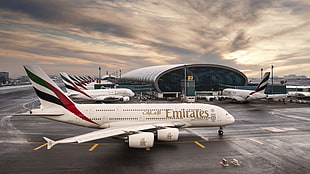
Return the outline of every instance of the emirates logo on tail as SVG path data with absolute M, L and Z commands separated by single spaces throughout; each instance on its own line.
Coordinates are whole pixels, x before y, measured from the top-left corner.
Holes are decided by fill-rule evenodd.
M 270 75 L 270 72 L 266 72 L 263 77 L 261 81 L 254 91 L 249 94 L 246 98 L 247 99 L 252 95 L 258 92 L 265 90 L 267 86 Z

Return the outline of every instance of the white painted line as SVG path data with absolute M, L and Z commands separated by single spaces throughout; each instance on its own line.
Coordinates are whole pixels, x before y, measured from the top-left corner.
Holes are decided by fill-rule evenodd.
M 188 128 L 184 128 L 184 130 L 185 130 L 195 135 L 196 135 L 206 141 L 209 141 L 208 137 L 205 137 L 199 133 L 193 130 Z
M 294 131 L 299 129 L 293 128 L 287 127 L 289 128 L 282 128 L 282 130 L 287 131 Z
M 263 127 L 262 129 L 271 131 L 272 132 L 284 132 L 284 130 L 273 127 Z
M 292 127 L 282 128 L 268 127 L 263 127 L 260 129 L 267 130 L 268 130 L 272 132 L 279 132 L 292 131 L 299 130 L 297 129 Z

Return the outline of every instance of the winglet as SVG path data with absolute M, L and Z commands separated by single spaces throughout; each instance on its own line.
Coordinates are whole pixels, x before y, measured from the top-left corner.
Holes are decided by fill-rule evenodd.
M 56 141 L 50 139 L 46 137 L 43 137 L 43 138 L 47 143 L 47 149 L 51 149 L 53 146 L 57 144 Z

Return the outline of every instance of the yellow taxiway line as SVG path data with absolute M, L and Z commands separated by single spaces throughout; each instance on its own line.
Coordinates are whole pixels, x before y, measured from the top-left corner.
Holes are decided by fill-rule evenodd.
M 206 148 L 206 147 L 197 141 L 194 141 L 194 143 L 202 148 Z
M 48 144 L 46 143 L 44 144 L 43 144 L 33 149 L 34 151 L 35 149 L 35 151 L 40 149 L 46 146 Z
M 89 150 L 89 152 L 93 151 L 98 145 L 99 147 L 99 144 L 94 144 Z

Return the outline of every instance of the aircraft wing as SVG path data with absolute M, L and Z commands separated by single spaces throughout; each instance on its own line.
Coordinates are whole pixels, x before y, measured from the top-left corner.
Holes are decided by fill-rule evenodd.
M 13 114 L 12 116 L 36 116 L 40 117 L 49 116 L 62 116 L 65 114 L 63 113 L 34 113 L 31 111 L 29 111 L 29 112 L 17 114 Z
M 136 132 L 146 130 L 159 128 L 157 127 L 169 127 L 182 126 L 179 122 L 178 124 L 168 123 L 158 123 L 156 124 L 137 124 L 122 126 L 113 127 L 104 129 L 97 130 L 92 132 L 76 136 L 63 139 L 55 141 L 45 137 L 43 137 L 47 142 L 48 144 L 47 149 L 51 149 L 54 145 L 58 144 L 67 143 L 81 143 L 96 140 L 105 138 L 124 134 L 128 134 L 132 132 Z
M 11 116 L 36 116 L 40 117 L 53 116 L 61 116 L 65 115 L 62 113 L 56 114 L 58 113 L 50 113 L 38 114 L 25 113 L 21 114 L 15 114 Z

